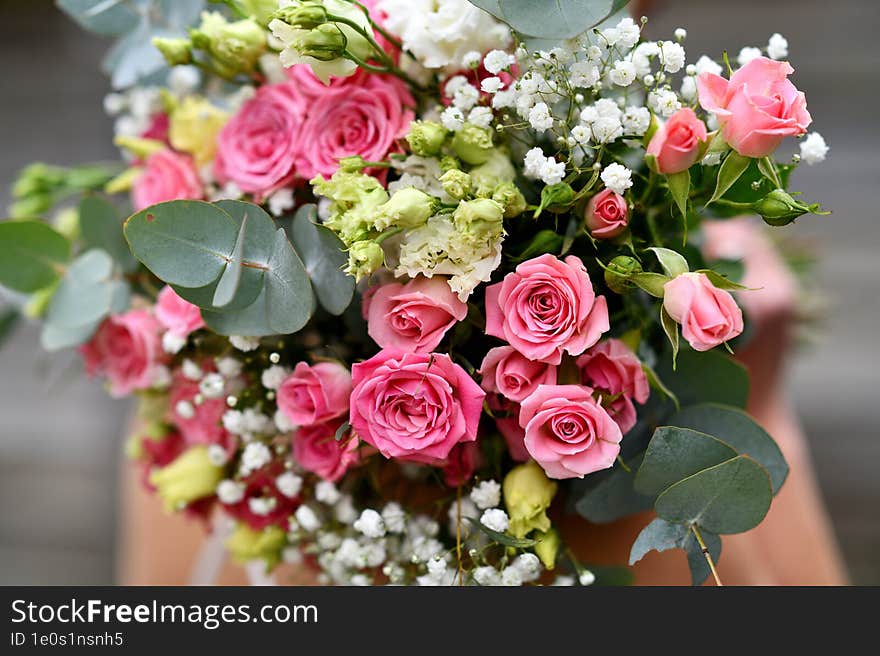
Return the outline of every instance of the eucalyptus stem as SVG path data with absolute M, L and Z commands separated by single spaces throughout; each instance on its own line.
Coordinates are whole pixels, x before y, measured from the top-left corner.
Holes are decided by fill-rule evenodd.
M 721 581 L 716 569 L 715 564 L 696 524 L 691 524 L 690 528 L 694 535 L 708 564 L 717 586 L 719 587 L 723 587 L 723 583 Z

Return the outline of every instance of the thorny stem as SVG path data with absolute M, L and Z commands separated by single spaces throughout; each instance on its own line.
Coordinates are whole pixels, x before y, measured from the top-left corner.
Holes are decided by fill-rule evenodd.
M 690 528 L 694 535 L 708 564 L 712 574 L 718 587 L 723 587 L 723 583 L 721 581 L 716 569 L 715 564 L 696 524 L 691 524 Z

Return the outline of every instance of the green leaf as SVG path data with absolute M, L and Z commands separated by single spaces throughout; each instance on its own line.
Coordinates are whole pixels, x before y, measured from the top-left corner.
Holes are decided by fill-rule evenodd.
M 648 249 L 655 254 L 665 273 L 670 278 L 674 278 L 681 274 L 689 272 L 689 268 L 687 260 L 678 252 L 670 249 L 658 247 L 652 247 Z
M 41 221 L 0 221 L 0 284 L 21 293 L 32 293 L 49 286 L 57 280 L 62 266 L 70 259 L 70 245 L 66 238 Z
M 126 0 L 56 0 L 57 6 L 83 27 L 88 30 L 103 35 L 119 35 L 134 29 L 141 19 L 133 3 Z
M 743 156 L 732 150 L 724 160 L 719 170 L 715 190 L 712 197 L 707 203 L 707 205 L 721 198 L 727 192 L 746 170 L 752 162 L 751 158 Z
M 713 403 L 692 406 L 684 408 L 669 420 L 671 424 L 711 434 L 730 446 L 740 454 L 748 455 L 762 465 L 767 471 L 770 477 L 774 494 L 779 491 L 787 476 L 789 469 L 781 450 L 769 434 L 748 415 L 738 408 Z
M 83 198 L 78 207 L 79 219 L 83 239 L 89 248 L 96 248 L 107 251 L 124 272 L 132 272 L 139 264 L 130 251 L 123 232 L 123 223 L 116 207 L 109 201 L 99 196 L 90 195 Z
M 769 475 L 764 468 L 748 456 L 741 455 L 720 464 L 703 470 L 671 486 L 658 497 L 655 508 L 659 516 L 667 521 L 694 524 L 719 534 L 729 534 L 745 532 L 758 525 L 766 515 L 772 499 L 772 492 Z
M 471 0 L 471 3 L 485 10 L 509 25 L 519 33 L 533 37 L 551 39 L 564 39 L 574 37 L 594 27 L 627 3 L 621 0 L 556 0 L 540 2 L 533 0 Z
M 217 284 L 211 302 L 214 307 L 221 309 L 231 303 L 235 297 L 242 279 L 243 261 L 243 254 L 247 236 L 248 217 L 246 213 L 241 222 L 235 246 L 226 267 Z
M 687 207 L 691 181 L 689 169 L 687 169 L 681 172 L 673 174 L 668 174 L 666 177 L 670 194 L 683 217 L 687 216 Z
M 334 233 L 325 227 L 316 223 L 316 209 L 314 205 L 305 205 L 298 210 L 292 224 L 293 241 L 297 252 L 301 258 L 313 285 L 318 300 L 324 309 L 336 316 L 341 315 L 350 304 L 355 290 L 355 279 L 342 271 L 348 260 L 344 250 L 344 245 Z
M 738 451 L 709 434 L 674 425 L 657 428 L 646 451 L 644 459 L 636 475 L 634 486 L 639 493 L 649 496 L 656 496 L 675 483 L 709 467 L 719 464 L 736 456 Z
M 659 363 L 657 371 L 668 387 L 675 393 L 683 407 L 704 403 L 721 403 L 743 409 L 747 403 L 749 392 L 749 378 L 745 368 L 725 354 L 717 351 L 698 352 L 688 349 L 679 352 L 675 371 L 670 359 L 666 358 Z
M 669 282 L 669 278 L 661 274 L 648 272 L 643 272 L 629 276 L 629 280 L 635 284 L 641 289 L 651 295 L 658 298 L 662 298 L 664 294 L 664 285 Z
M 493 541 L 508 547 L 519 548 L 528 548 L 536 545 L 540 541 L 526 538 L 516 538 L 507 534 L 495 531 L 489 528 L 474 518 L 468 516 L 467 519 L 477 528 L 489 537 Z
M 124 233 L 134 255 L 139 260 L 159 278 L 167 283 L 187 288 L 199 288 L 218 280 L 229 262 L 237 240 L 239 227 L 229 214 L 219 207 L 202 201 L 179 200 L 162 203 L 147 208 L 131 216 L 125 223 Z
M 713 270 L 707 269 L 702 269 L 697 271 L 697 273 L 703 273 L 716 288 L 730 291 L 745 290 L 750 289 L 743 285 L 736 283 L 725 276 Z
M 677 360 L 679 349 L 679 338 L 678 325 L 669 314 L 664 305 L 660 306 L 660 317 L 661 325 L 667 337 L 671 347 L 672 363 L 672 368 L 675 372 L 677 365 Z
M 654 370 L 654 369 L 643 362 L 642 364 L 642 368 L 648 380 L 650 387 L 660 392 L 671 400 L 675 406 L 676 410 L 680 409 L 680 403 L 677 397 L 673 391 L 667 387 Z
M 606 474 L 597 484 L 583 492 L 580 498 L 575 502 L 575 510 L 589 521 L 599 524 L 608 523 L 644 510 L 651 508 L 653 499 L 637 492 L 634 487 L 634 475 L 618 466 Z M 626 463 L 633 470 L 637 469 L 641 460 L 641 454 Z
M 773 184 L 774 188 L 782 188 L 782 183 L 776 169 L 775 164 L 769 155 L 765 157 L 758 159 L 758 168 L 762 175 Z

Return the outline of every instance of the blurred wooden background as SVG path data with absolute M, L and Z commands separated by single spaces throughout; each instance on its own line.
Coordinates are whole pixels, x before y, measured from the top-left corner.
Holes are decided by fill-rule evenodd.
M 798 170 L 795 186 L 835 211 L 831 217 L 807 217 L 798 223 L 796 234 L 814 239 L 822 254 L 817 280 L 829 306 L 816 342 L 803 346 L 790 373 L 790 389 L 809 435 L 818 474 L 854 583 L 880 585 L 880 476 L 880 432 L 871 413 L 878 405 L 878 375 L 875 339 L 878 321 L 877 282 L 880 278 L 880 222 L 875 195 L 880 177 L 880 130 L 875 126 L 880 85 L 880 50 L 873 47 L 880 18 L 880 4 L 874 0 L 739 0 L 667 0 L 655 3 L 648 30 L 656 38 L 668 38 L 675 27 L 685 27 L 689 34 L 685 44 L 691 62 L 703 53 L 719 56 L 718 47 L 763 46 L 774 30 L 788 37 L 797 85 L 806 90 L 815 125 L 832 147 L 827 164 Z M 75 354 L 52 358 L 40 352 L 36 328 L 24 324 L 0 354 L 0 584 L 108 584 L 113 582 L 119 463 L 127 404 L 110 400 L 97 385 L 82 379 Z M 9 204 L 8 186 L 19 167 L 37 159 L 61 164 L 115 158 L 109 120 L 102 114 L 101 101 L 108 85 L 97 69 L 106 44 L 81 32 L 45 0 L 0 0 L 0 208 Z

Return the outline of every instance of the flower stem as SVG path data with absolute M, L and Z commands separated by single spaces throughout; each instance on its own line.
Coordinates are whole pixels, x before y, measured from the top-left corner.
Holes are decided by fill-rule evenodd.
M 708 564 L 717 586 L 719 587 L 723 587 L 723 585 L 718 574 L 713 560 L 696 524 L 691 524 L 690 528 L 694 535 Z

